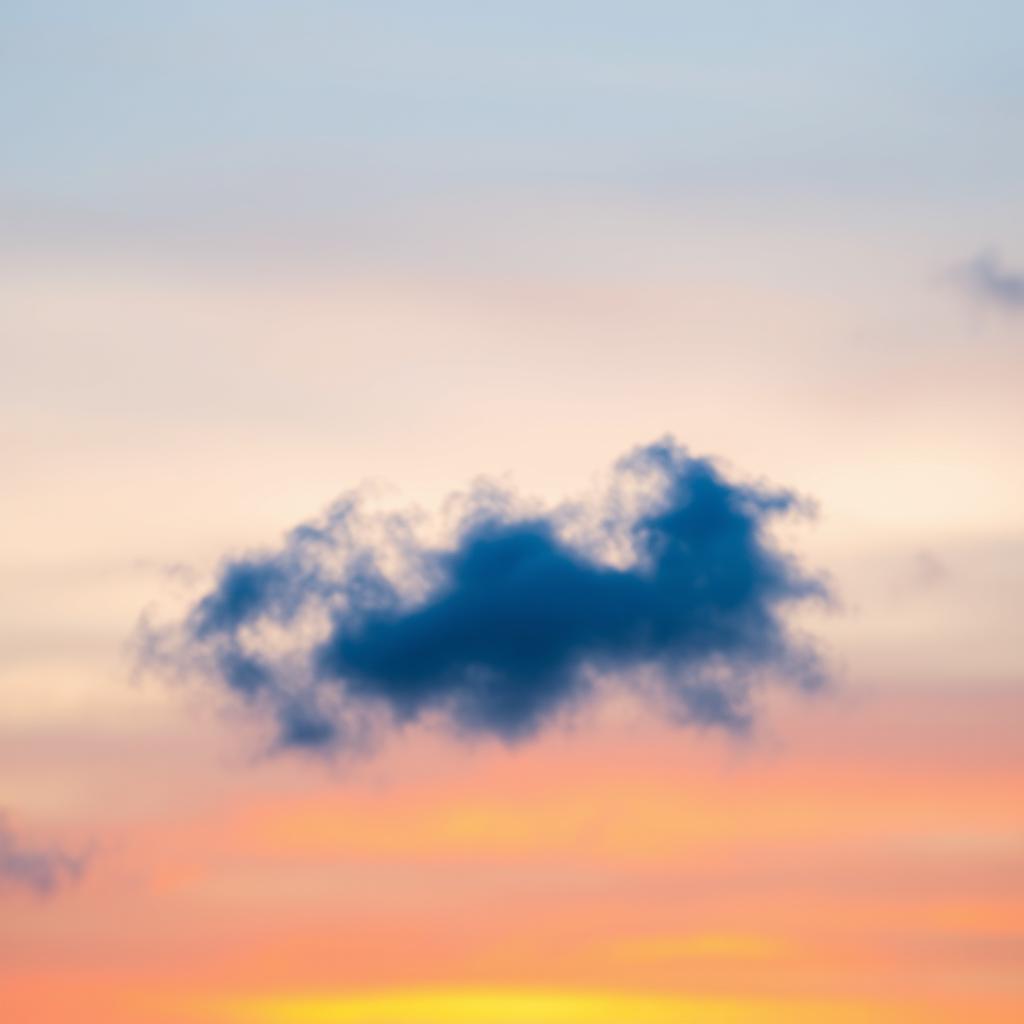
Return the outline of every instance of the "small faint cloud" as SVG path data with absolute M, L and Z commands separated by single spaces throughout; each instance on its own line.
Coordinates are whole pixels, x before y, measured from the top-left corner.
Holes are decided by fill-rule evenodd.
M 26 889 L 41 897 L 50 895 L 66 885 L 77 881 L 85 870 L 88 859 L 87 854 L 73 855 L 53 846 L 45 847 L 30 845 L 16 834 L 6 815 L 0 810 L 0 886 L 5 884 Z
M 978 301 L 1013 312 L 1024 312 L 1024 272 L 1016 271 L 1006 266 L 996 252 L 988 250 L 978 254 L 970 260 L 957 266 L 952 272 L 952 278 L 961 288 Z
M 920 549 L 894 566 L 888 585 L 892 597 L 900 599 L 917 598 L 942 588 L 949 582 L 952 574 L 948 564 L 936 553 L 927 549 Z
M 913 557 L 909 575 L 911 581 L 916 588 L 930 590 L 944 583 L 949 579 L 950 571 L 948 567 L 935 553 L 928 550 L 920 550 Z

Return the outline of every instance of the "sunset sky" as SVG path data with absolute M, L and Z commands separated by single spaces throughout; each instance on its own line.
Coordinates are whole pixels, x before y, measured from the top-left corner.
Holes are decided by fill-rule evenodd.
M 182 0 L 176 4 L 10 0 L 0 9 L 0 466 L 0 1023 L 24 1024 L 1008 1024 L 1024 1017 L 1024 4 L 993 0 L 517 1 Z

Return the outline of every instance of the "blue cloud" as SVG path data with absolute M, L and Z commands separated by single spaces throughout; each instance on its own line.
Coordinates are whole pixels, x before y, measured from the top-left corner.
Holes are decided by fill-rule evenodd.
M 991 252 L 983 252 L 959 268 L 956 276 L 969 293 L 982 300 L 1009 310 L 1024 310 L 1024 275 L 1005 268 L 997 256 Z
M 77 880 L 85 870 L 86 860 L 85 856 L 73 856 L 56 848 L 34 848 L 27 845 L 17 837 L 4 814 L 0 811 L 0 881 L 28 889 L 41 896 L 50 895 L 64 885 Z
M 332 747 L 351 737 L 358 724 L 383 713 L 399 724 L 440 713 L 465 730 L 515 738 L 532 734 L 554 716 L 591 697 L 597 679 L 608 679 L 641 692 L 684 721 L 742 729 L 750 721 L 752 689 L 764 677 L 784 677 L 810 688 L 822 680 L 815 652 L 794 638 L 784 621 L 787 608 L 809 599 L 827 597 L 826 586 L 770 541 L 769 521 L 801 507 L 792 493 L 730 482 L 709 459 L 693 458 L 669 439 L 639 450 L 619 463 L 611 496 L 599 510 L 579 506 L 524 512 L 513 496 L 482 490 L 470 499 L 449 545 L 424 545 L 407 518 L 367 519 L 354 499 L 338 504 L 322 520 L 293 530 L 279 551 L 229 560 L 214 585 L 176 626 L 144 633 L 144 658 L 205 674 L 274 718 L 281 747 Z

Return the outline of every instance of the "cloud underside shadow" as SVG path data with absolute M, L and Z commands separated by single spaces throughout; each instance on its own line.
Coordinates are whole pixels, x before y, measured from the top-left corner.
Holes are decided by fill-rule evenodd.
M 176 624 L 141 626 L 138 642 L 144 664 L 208 679 L 272 719 L 279 747 L 331 748 L 354 742 L 373 722 L 409 723 L 436 714 L 465 731 L 520 739 L 589 699 L 599 679 L 635 691 L 674 720 L 743 729 L 750 723 L 752 690 L 765 679 L 786 680 L 811 689 L 823 678 L 814 650 L 793 636 L 784 619 L 790 606 L 827 596 L 825 585 L 773 542 L 768 532 L 771 521 L 802 508 L 792 492 L 730 482 L 708 459 L 691 457 L 670 438 L 634 452 L 618 463 L 604 500 L 537 511 L 507 492 L 481 486 L 463 497 L 449 543 L 425 543 L 417 519 L 402 515 L 370 516 L 354 496 L 340 501 L 321 518 L 292 530 L 279 549 L 228 559 L 213 585 Z

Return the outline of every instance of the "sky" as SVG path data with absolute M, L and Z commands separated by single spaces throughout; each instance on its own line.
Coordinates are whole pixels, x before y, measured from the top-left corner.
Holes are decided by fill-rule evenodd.
M 1024 191 L 1024 8 L 1013 2 L 577 2 L 75 2 L 9 0 L 0 11 L 0 520 L 0 1017 L 14 1021 L 180 1024 L 688 1024 L 692 1022 L 1011 1022 L 1024 1016 L 1024 655 L 1019 626 L 1024 594 Z

